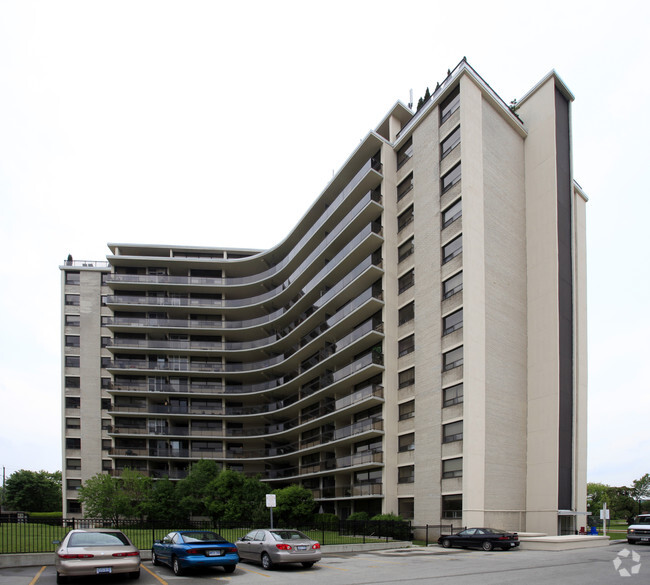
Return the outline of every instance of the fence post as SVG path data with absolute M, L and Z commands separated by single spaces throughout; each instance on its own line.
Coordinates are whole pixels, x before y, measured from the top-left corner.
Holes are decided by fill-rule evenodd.
M 429 542 L 429 526 L 428 523 L 425 527 L 425 546 L 427 546 L 428 548 Z

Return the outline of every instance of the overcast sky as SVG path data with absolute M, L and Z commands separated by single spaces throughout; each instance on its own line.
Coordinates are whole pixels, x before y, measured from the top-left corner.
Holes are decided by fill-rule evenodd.
M 399 99 L 407 104 L 411 87 L 417 100 L 464 57 L 506 102 L 519 98 L 553 68 L 577 97 L 573 105 L 574 176 L 588 194 L 589 426 L 588 480 L 622 486 L 650 471 L 650 350 L 649 265 L 647 247 L 650 192 L 644 174 L 650 161 L 650 84 L 648 74 L 650 11 L 648 2 L 549 1 L 534 3 L 489 1 L 300 1 L 59 1 L 0 0 L 0 243 L 4 254 L 0 267 L 0 462 L 8 475 L 20 469 L 61 470 L 60 389 L 60 265 L 69 252 L 77 259 L 104 259 L 107 241 L 268 249 L 287 235 L 359 142 Z

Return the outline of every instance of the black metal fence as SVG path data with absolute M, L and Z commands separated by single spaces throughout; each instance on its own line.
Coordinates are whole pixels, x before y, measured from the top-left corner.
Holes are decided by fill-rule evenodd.
M 53 541 L 62 541 L 69 530 L 83 528 L 119 528 L 142 550 L 150 549 L 154 541 L 161 539 L 172 530 L 187 529 L 213 530 L 228 540 L 234 542 L 252 530 L 261 526 L 245 526 L 209 521 L 196 521 L 186 522 L 181 526 L 174 526 L 164 522 L 152 522 L 126 519 L 115 522 L 101 519 L 52 519 L 24 520 L 20 522 L 0 522 L 0 554 L 12 554 L 54 552 L 56 545 Z M 345 521 L 323 522 L 309 525 L 293 526 L 324 545 L 333 545 L 414 540 L 414 532 L 410 522 L 402 521 L 372 521 Z

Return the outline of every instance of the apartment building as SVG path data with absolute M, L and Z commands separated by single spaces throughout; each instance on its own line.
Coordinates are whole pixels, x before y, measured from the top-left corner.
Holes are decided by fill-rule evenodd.
M 310 489 L 322 510 L 344 517 L 357 511 L 397 513 L 420 524 L 486 525 L 552 534 L 571 531 L 586 523 L 586 395 L 585 194 L 573 179 L 571 159 L 571 92 L 553 71 L 510 108 L 464 59 L 415 113 L 398 101 L 373 132 L 367 135 L 286 238 L 268 251 L 111 243 L 106 262 L 65 260 L 62 270 L 64 511 L 70 515 L 82 513 L 75 489 L 98 472 L 117 474 L 129 467 L 155 477 L 183 478 L 192 462 L 207 458 L 226 468 L 261 476 L 271 489 L 295 483 Z

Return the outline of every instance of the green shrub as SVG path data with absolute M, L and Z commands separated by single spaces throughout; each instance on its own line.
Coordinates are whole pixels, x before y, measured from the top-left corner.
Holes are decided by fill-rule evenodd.
M 363 522 L 368 521 L 370 518 L 369 513 L 361 511 L 363 512 L 356 512 L 350 515 L 346 520 L 350 521 Z
M 314 526 L 321 530 L 327 530 L 338 529 L 339 522 L 339 518 L 336 514 L 328 513 L 321 513 L 315 515 L 314 520 Z

